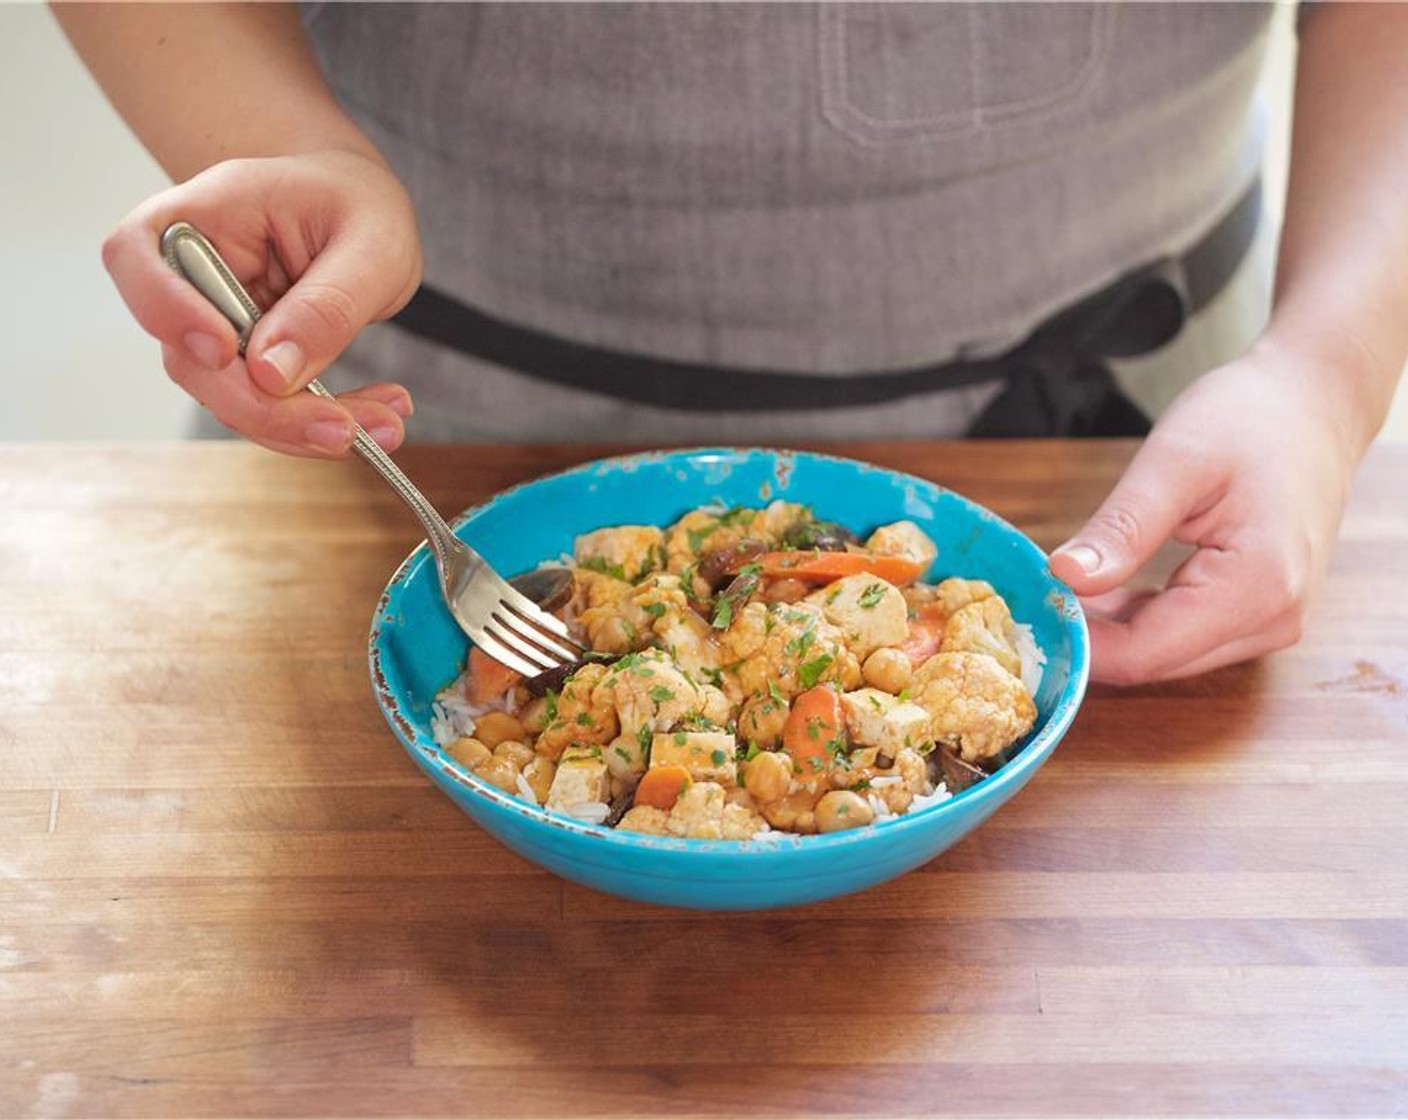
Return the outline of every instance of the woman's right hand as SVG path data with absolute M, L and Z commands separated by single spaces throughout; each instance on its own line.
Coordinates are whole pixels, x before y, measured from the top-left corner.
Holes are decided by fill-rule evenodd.
M 360 387 L 331 401 L 301 390 L 336 358 L 365 324 L 389 317 L 405 305 L 420 283 L 422 258 L 412 205 L 403 187 L 382 161 L 351 150 L 329 150 L 296 155 L 226 161 L 146 201 L 106 238 L 102 257 L 126 304 L 143 328 L 161 342 L 168 375 L 226 426 L 266 447 L 289 454 L 338 458 L 350 451 L 354 419 L 384 448 L 393 449 L 404 439 L 403 421 L 413 409 L 406 389 L 390 382 Z M 236 333 L 220 313 L 163 262 L 158 242 L 167 225 L 187 220 L 210 239 L 264 312 L 252 333 L 244 359 L 238 355 Z

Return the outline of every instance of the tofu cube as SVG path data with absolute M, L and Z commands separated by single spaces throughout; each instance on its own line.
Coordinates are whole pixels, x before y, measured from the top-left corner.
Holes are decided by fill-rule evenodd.
M 657 733 L 653 736 L 650 763 L 651 767 L 666 765 L 683 765 L 695 782 L 714 782 L 726 787 L 736 786 L 737 770 L 735 756 L 736 744 L 735 737 L 727 732 L 696 732 L 677 731 Z
M 876 648 L 900 644 L 908 634 L 907 605 L 900 591 L 888 582 L 870 574 L 856 574 L 836 581 L 808 598 L 821 606 L 826 618 L 844 633 L 846 642 L 859 659 L 863 659 Z
M 928 711 L 916 703 L 901 700 L 881 690 L 867 687 L 842 695 L 841 699 L 849 733 L 855 745 L 877 748 L 880 755 L 893 760 L 904 746 L 917 749 L 930 740 L 932 718 Z
M 573 747 L 566 750 L 560 759 L 546 799 L 546 807 L 561 810 L 583 803 L 606 803 L 609 799 L 609 773 L 600 747 Z

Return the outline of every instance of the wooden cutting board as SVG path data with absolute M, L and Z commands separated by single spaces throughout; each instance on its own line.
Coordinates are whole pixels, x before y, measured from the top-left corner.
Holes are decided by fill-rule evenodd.
M 1070 735 L 1028 789 L 972 837 L 922 870 L 860 896 L 776 915 L 696 915 L 623 902 L 563 882 L 501 849 L 425 782 L 381 721 L 368 687 L 363 651 L 370 613 L 385 579 L 417 539 L 414 523 L 362 465 L 295 462 L 239 445 L 112 447 L 7 446 L 0 461 L 0 1116 L 614 1115 L 1391 1114 L 1408 1108 L 1408 447 L 1377 447 L 1360 475 L 1328 582 L 1297 649 L 1188 682 L 1124 691 L 1094 688 Z M 1046 546 L 1058 544 L 1096 506 L 1133 450 L 1127 443 L 851 445 L 837 450 L 933 478 L 995 508 Z M 510 483 L 595 456 L 598 448 L 422 448 L 397 456 L 443 510 L 454 511 Z

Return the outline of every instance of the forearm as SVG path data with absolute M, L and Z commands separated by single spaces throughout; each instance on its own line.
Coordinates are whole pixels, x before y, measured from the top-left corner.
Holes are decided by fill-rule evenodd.
M 84 4 L 55 4 L 53 10 L 64 31 L 117 110 L 167 172 L 179 182 L 224 159 L 292 154 L 341 147 L 380 159 L 373 146 L 337 104 L 319 71 L 292 4 Z
M 1306 376 L 1325 378 L 1326 398 L 1341 410 L 1334 416 L 1348 452 L 1356 461 L 1380 428 L 1408 354 L 1408 5 L 1324 4 L 1311 14 L 1302 33 L 1297 74 L 1291 168 L 1271 323 L 1265 339 L 1273 348 L 1313 358 Z

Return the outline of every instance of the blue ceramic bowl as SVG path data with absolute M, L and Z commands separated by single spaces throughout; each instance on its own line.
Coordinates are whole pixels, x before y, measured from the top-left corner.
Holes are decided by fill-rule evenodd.
M 985 509 L 931 482 L 863 463 L 801 452 L 743 449 L 711 449 L 648 454 L 598 461 L 514 488 L 461 515 L 455 531 L 505 574 L 517 574 L 570 551 L 577 534 L 620 523 L 667 525 L 688 510 L 711 502 L 757 506 L 777 498 L 811 505 L 819 516 L 864 531 L 906 517 L 924 529 L 940 548 L 931 579 L 954 575 L 987 579 L 1004 595 L 1016 619 L 1030 624 L 1048 660 L 1038 696 L 1038 722 L 1014 759 L 993 776 L 945 802 L 862 829 L 824 836 L 779 836 L 748 842 L 686 840 L 619 833 L 528 805 L 473 776 L 436 746 L 430 728 L 432 698 L 462 671 L 467 642 L 442 603 L 432 556 L 422 543 L 397 570 L 377 609 L 370 637 L 370 665 L 376 696 L 388 722 L 418 766 L 475 821 L 512 850 L 561 876 L 603 891 L 647 902 L 708 909 L 761 909 L 801 904 L 862 890 L 922 865 L 972 831 L 1028 782 L 1067 730 L 1083 697 L 1088 675 L 1088 639 L 1083 614 L 1073 594 L 1049 574 L 1045 556 L 1026 536 Z

